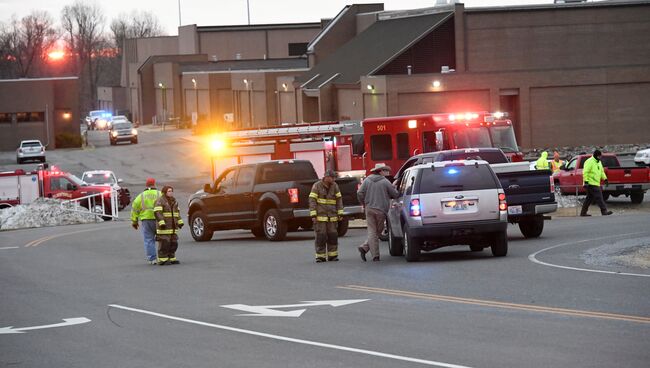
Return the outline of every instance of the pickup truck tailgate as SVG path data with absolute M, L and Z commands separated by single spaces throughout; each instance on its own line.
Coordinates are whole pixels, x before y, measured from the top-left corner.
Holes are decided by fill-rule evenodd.
M 555 201 L 554 195 L 551 191 L 551 172 L 547 170 L 531 170 L 529 171 L 522 171 L 507 173 L 497 173 L 497 176 L 505 192 L 507 201 L 509 206 L 530 203 L 541 203 L 548 202 L 550 203 Z
M 357 186 L 359 182 L 358 178 L 348 177 L 336 179 L 336 183 L 337 183 L 341 192 L 344 207 L 359 206 L 359 202 L 357 196 Z M 297 182 L 295 183 L 299 190 L 299 202 L 295 208 L 309 208 L 308 197 L 315 180 L 306 180 Z
M 605 172 L 608 178 L 608 181 L 612 184 L 619 184 L 617 183 L 626 184 L 635 184 L 646 183 L 650 182 L 650 169 L 646 167 L 612 167 L 608 168 L 605 168 Z

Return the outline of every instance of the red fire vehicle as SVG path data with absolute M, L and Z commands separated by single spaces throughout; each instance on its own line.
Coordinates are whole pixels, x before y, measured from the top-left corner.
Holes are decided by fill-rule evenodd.
M 53 198 L 65 200 L 81 199 L 80 205 L 87 208 L 92 207 L 93 211 L 105 215 L 110 215 L 113 201 L 116 197 L 111 195 L 112 191 L 104 186 L 89 185 L 70 173 L 61 171 L 54 167 L 50 169 L 44 164 L 34 171 L 27 171 L 20 169 L 8 172 L 0 172 L 0 209 L 21 204 L 28 204 L 40 197 Z
M 363 123 L 363 132 L 365 139 L 365 157 L 364 161 L 366 170 L 371 169 L 377 163 L 384 163 L 396 169 L 400 167 L 408 158 L 418 154 L 449 149 L 493 147 L 502 149 L 512 162 L 523 161 L 523 155 L 518 148 L 511 120 L 507 119 L 505 113 L 471 112 L 464 113 L 440 113 L 365 119 Z
M 310 160 L 320 178 L 326 169 L 333 169 L 344 175 L 348 173 L 363 175 L 363 134 L 360 121 L 346 121 L 344 122 L 333 122 L 287 125 L 256 129 L 244 129 L 232 131 L 222 134 L 219 142 L 211 142 L 215 146 L 213 152 L 213 179 L 217 177 L 224 168 L 237 164 L 258 162 L 272 160 L 286 160 L 291 159 Z

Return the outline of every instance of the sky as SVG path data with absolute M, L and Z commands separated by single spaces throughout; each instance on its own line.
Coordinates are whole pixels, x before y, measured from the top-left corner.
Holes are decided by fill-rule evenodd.
M 247 24 L 247 0 L 88 0 L 84 2 L 96 2 L 103 10 L 107 18 L 105 29 L 109 30 L 110 19 L 117 17 L 121 13 L 129 13 L 135 10 L 144 10 L 152 12 L 157 16 L 167 35 L 176 35 L 179 22 L 179 1 L 180 5 L 182 24 L 196 24 L 200 26 L 212 26 L 242 24 Z M 248 0 L 250 11 L 250 24 L 318 22 L 323 18 L 333 18 L 346 5 L 354 3 L 381 3 L 381 0 L 368 1 L 360 0 Z M 72 4 L 74 0 L 0 0 L 0 22 L 7 22 L 14 13 L 19 19 L 34 10 L 46 10 L 58 22 L 62 8 L 66 5 Z M 462 2 L 468 7 L 493 6 L 506 6 L 532 4 L 552 4 L 554 0 L 466 0 Z M 420 8 L 433 6 L 437 0 L 384 0 L 384 10 L 391 10 Z

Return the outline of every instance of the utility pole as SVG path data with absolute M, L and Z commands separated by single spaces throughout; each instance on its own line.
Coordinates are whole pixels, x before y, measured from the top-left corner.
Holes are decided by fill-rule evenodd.
M 247 0 L 247 11 L 248 25 L 250 25 L 250 5 L 249 0 Z

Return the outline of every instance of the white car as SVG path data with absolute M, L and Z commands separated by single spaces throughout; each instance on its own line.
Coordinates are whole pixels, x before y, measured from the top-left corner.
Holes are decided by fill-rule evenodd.
M 23 161 L 32 160 L 37 160 L 42 162 L 46 162 L 45 152 L 45 148 L 39 140 L 23 140 L 17 150 L 17 163 L 22 165 Z
M 130 191 L 126 188 L 122 188 L 120 185 L 124 180 L 117 178 L 113 172 L 109 170 L 93 170 L 84 172 L 81 178 L 83 182 L 93 185 L 105 185 L 118 192 L 118 209 L 121 210 L 127 206 L 130 202 Z
M 638 150 L 635 156 L 634 161 L 637 165 L 646 166 L 650 166 L 650 149 Z

